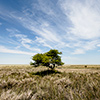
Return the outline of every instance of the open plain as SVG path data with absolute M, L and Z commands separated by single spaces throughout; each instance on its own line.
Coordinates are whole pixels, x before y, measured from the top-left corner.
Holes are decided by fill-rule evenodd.
M 35 67 L 28 65 L 0 65 L 0 100 L 100 100 L 100 65 L 70 65 L 58 66 L 55 70 L 51 70 L 44 66 L 36 67 Z

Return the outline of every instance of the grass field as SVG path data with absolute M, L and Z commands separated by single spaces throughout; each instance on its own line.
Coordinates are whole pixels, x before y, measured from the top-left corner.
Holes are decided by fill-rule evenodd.
M 40 66 L 35 68 L 31 66 L 27 65 L 0 65 L 0 100 L 100 100 L 100 65 L 87 65 L 86 69 L 84 66 L 86 65 L 69 65 L 61 66 L 57 67 L 54 71 L 50 70 L 48 70 L 48 68 Z

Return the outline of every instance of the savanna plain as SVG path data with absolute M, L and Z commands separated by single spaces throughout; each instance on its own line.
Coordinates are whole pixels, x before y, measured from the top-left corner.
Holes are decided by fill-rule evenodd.
M 44 66 L 36 67 L 35 67 L 28 65 L 0 65 L 0 100 L 100 100 L 100 65 L 86 65 L 88 66 L 82 65 L 70 65 L 58 66 L 55 70 L 51 70 Z

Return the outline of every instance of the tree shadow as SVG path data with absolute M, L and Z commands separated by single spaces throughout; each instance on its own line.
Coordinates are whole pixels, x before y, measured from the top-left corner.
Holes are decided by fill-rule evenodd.
M 52 74 L 60 74 L 62 73 L 56 70 L 45 70 L 43 71 L 42 71 L 34 73 L 35 72 L 29 73 L 32 75 L 38 75 L 43 77 L 44 76 Z

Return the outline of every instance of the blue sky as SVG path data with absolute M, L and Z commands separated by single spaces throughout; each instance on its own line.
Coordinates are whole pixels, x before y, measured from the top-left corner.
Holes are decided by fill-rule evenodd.
M 29 64 L 33 55 L 37 53 L 43 53 L 48 51 L 51 49 L 57 49 L 63 53 L 62 55 L 62 59 L 65 64 L 100 64 L 100 0 L 0 0 L 0 64 Z

